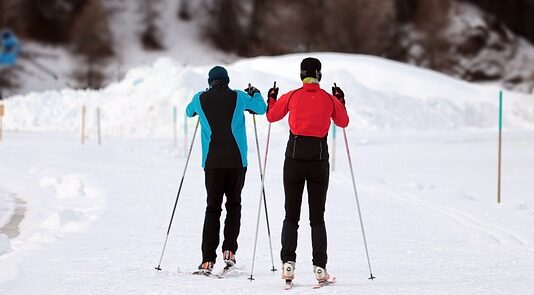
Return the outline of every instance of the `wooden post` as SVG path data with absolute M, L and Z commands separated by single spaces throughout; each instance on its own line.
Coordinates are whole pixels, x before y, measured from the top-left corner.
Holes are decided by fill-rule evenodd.
M 498 174 L 497 195 L 497 202 L 500 203 L 501 201 L 501 172 L 502 150 L 502 122 L 503 100 L 503 93 L 504 92 L 500 91 L 499 96 L 499 128 L 498 149 Z
M 4 105 L 2 104 L 0 104 L 0 141 L 2 141 L 3 131 L 3 123 L 2 119 L 3 121 L 4 111 Z
M 176 106 L 173 106 L 173 139 L 174 147 L 177 147 L 177 110 Z
M 86 106 L 84 105 L 82 106 L 81 123 L 81 142 L 82 146 L 84 144 L 85 136 L 85 122 L 86 110 Z
M 100 118 L 101 116 L 100 109 L 99 106 L 96 110 L 97 118 L 97 127 L 98 141 L 98 145 L 101 145 L 101 122 Z

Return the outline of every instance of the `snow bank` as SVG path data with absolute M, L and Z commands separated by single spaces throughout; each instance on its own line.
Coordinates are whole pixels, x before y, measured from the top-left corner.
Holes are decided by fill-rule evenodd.
M 12 199 L 12 198 L 7 197 L 6 195 L 0 194 L 0 228 L 4 227 L 9 221 L 11 217 L 14 213 L 14 203 Z
M 40 186 L 45 188 L 47 187 L 51 187 L 55 189 L 58 198 L 62 199 L 77 198 L 85 196 L 84 185 L 82 181 L 76 177 L 71 175 L 67 175 L 59 179 L 56 177 L 46 177 L 41 180 Z
M 54 213 L 49 217 L 41 224 L 44 228 L 56 231 L 67 232 L 77 232 L 81 230 L 86 226 L 87 218 L 83 213 L 74 210 L 68 209 L 63 209 L 58 212 Z
M 31 223 L 39 226 L 28 230 L 31 232 L 36 232 L 40 234 L 51 234 L 55 237 L 60 237 L 63 233 L 83 232 L 87 229 L 89 225 L 98 219 L 101 213 L 103 206 L 103 200 L 100 192 L 89 185 L 88 187 L 82 177 L 76 174 L 67 174 L 63 175 L 51 174 L 45 171 L 45 176 L 40 179 L 39 186 L 42 188 L 41 195 L 38 201 L 34 200 L 29 205 L 29 209 L 33 212 L 35 216 Z M 39 242 L 44 239 L 38 238 Z
M 298 73 L 301 59 L 307 56 L 317 56 L 323 63 L 323 86 L 327 91 L 335 81 L 347 94 L 347 105 L 353 122 L 350 128 L 377 130 L 427 130 L 496 128 L 498 118 L 498 88 L 494 86 L 484 86 L 465 82 L 431 71 L 375 57 L 351 54 L 317 53 L 313 54 L 297 54 L 274 57 L 262 57 L 242 60 L 228 66 L 231 81 L 230 86 L 234 88 L 244 88 L 250 81 L 260 89 L 264 95 L 275 79 L 282 93 L 300 85 Z M 209 66 L 197 67 L 185 67 L 174 60 L 167 58 L 156 61 L 152 66 L 136 68 L 130 71 L 123 80 L 99 91 L 75 90 L 50 91 L 14 97 L 6 102 L 5 128 L 9 131 L 51 131 L 74 132 L 79 130 L 82 104 L 88 106 L 87 124 L 89 137 L 96 135 L 96 107 L 100 108 L 102 113 L 102 128 L 104 136 L 139 137 L 168 137 L 172 135 L 173 106 L 177 107 L 179 128 L 183 127 L 183 113 L 186 104 L 197 91 L 205 89 Z M 534 97 L 505 91 L 504 127 L 519 129 L 534 129 Z
M 3 234 L 0 234 L 0 255 L 4 254 L 10 251 L 11 249 L 9 240 L 7 236 Z

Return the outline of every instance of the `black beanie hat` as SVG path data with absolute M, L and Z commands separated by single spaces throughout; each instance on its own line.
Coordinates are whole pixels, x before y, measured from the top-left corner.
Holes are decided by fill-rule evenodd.
M 320 82 L 322 76 L 321 71 L 321 64 L 319 60 L 315 58 L 309 57 L 304 59 L 303 59 L 300 66 L 301 71 L 300 74 L 301 80 L 303 80 L 308 77 L 315 78 L 319 80 Z
M 211 85 L 215 81 L 220 81 L 224 83 L 225 84 L 229 84 L 229 77 L 227 71 L 224 67 L 219 66 L 215 66 L 209 71 L 208 76 L 208 84 Z

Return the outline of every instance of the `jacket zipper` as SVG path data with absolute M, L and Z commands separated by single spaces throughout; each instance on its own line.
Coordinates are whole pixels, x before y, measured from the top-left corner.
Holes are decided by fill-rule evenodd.
M 296 144 L 297 136 L 294 136 L 294 140 L 293 153 L 293 159 L 295 159 L 295 152 Z
M 320 158 L 319 156 L 320 160 L 322 160 L 322 143 L 323 142 L 319 141 L 320 145 L 320 156 L 319 154 Z

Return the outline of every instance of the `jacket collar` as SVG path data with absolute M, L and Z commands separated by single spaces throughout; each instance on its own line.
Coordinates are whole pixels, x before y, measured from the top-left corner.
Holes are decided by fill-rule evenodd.
M 320 88 L 320 84 L 318 83 L 303 83 L 303 88 L 306 90 L 319 90 Z

